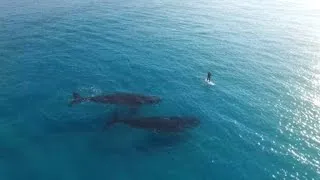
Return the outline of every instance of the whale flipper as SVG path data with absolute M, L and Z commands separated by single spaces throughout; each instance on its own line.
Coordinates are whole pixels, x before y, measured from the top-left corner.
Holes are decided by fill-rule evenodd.
M 119 122 L 118 114 L 117 110 L 115 110 L 112 115 L 112 117 L 111 121 L 106 122 L 103 128 L 103 132 L 105 130 L 114 124 Z

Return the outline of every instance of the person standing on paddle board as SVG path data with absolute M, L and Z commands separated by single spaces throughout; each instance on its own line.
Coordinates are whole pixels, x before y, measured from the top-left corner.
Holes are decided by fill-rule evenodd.
M 207 78 L 206 80 L 210 82 L 211 82 L 211 73 L 209 72 L 208 71 Z

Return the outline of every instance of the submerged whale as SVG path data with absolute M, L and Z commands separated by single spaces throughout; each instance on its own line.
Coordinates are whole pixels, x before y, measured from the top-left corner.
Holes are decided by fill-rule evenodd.
M 128 119 L 119 119 L 116 117 L 113 118 L 112 121 L 106 123 L 105 128 L 109 127 L 114 124 L 117 123 L 122 123 L 130 126 L 130 127 L 142 129 L 151 130 L 157 132 L 179 132 L 192 128 L 199 126 L 200 122 L 197 118 L 193 117 L 183 116 L 172 116 L 162 117 L 154 116 L 152 117 L 144 117 Z
M 74 92 L 73 95 L 73 99 L 69 104 L 69 106 L 83 102 L 91 102 L 107 104 L 119 104 L 133 106 L 137 106 L 147 104 L 156 104 L 160 102 L 162 100 L 158 97 L 154 96 L 147 96 L 139 94 L 127 93 L 116 93 L 107 95 L 103 95 L 91 97 L 81 97 L 79 93 Z

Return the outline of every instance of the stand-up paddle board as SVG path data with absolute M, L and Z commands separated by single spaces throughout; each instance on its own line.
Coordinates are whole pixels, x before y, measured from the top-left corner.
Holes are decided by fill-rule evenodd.
M 211 81 L 208 81 L 206 78 L 205 81 L 207 84 L 212 86 L 216 84 L 215 83 Z

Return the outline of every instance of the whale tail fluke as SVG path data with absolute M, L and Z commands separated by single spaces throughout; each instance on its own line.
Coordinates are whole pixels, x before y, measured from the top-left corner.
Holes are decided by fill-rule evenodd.
M 73 92 L 72 97 L 73 95 L 73 98 L 71 102 L 70 101 L 69 106 L 71 106 L 75 104 L 78 104 L 84 101 L 86 99 L 82 97 L 81 97 L 79 93 Z
M 79 93 L 73 92 L 73 98 L 76 99 L 81 99 L 82 98 Z

